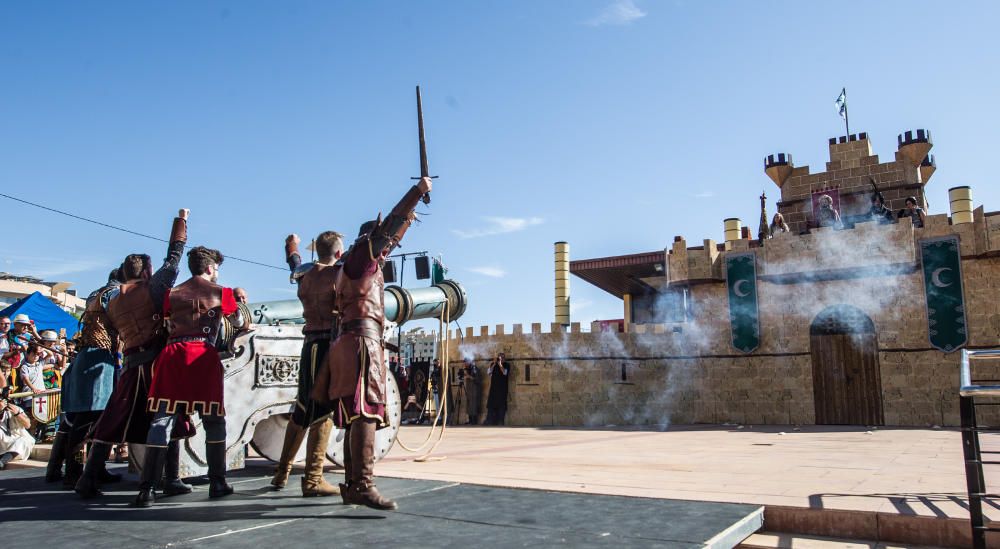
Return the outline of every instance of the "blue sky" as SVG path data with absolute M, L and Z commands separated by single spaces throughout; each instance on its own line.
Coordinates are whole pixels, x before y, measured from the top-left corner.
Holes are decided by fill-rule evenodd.
M 413 86 L 422 85 L 431 168 L 439 177 L 427 216 L 407 235 L 403 250 L 443 254 L 452 277 L 466 285 L 472 302 L 462 325 L 552 321 L 552 242 L 568 240 L 575 259 L 663 249 L 679 234 L 695 244 L 722 236 L 722 219 L 735 216 L 754 223 L 762 188 L 774 202 L 778 190 L 762 172 L 764 155 L 790 151 L 798 164 L 822 171 L 829 137 L 844 133 L 832 103 L 843 86 L 848 88 L 852 131 L 869 131 L 876 153 L 891 160 L 898 132 L 922 127 L 933 131 L 938 170 L 927 189 L 932 212 L 947 210 L 947 187 L 971 184 L 977 204 L 1000 210 L 1000 194 L 992 161 L 999 123 L 997 3 L 849 2 L 836 3 L 556 0 L 543 2 L 193 2 L 7 3 L 0 5 L 0 135 L 2 191 L 147 233 L 165 236 L 177 208 L 191 207 L 190 240 L 235 255 L 281 266 L 283 237 L 291 231 L 307 237 L 330 228 L 354 234 L 359 223 L 392 206 L 418 172 Z M 0 199 L 8 234 L 0 250 L 0 270 L 75 282 L 80 293 L 90 292 L 128 252 L 142 251 L 161 258 L 165 246 Z M 222 270 L 223 283 L 247 287 L 253 301 L 294 297 L 283 272 L 227 261 Z M 620 301 L 573 278 L 574 321 L 621 317 Z

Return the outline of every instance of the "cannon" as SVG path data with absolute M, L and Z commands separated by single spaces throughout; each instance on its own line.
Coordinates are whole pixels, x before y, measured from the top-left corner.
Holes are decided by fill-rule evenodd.
M 241 313 L 254 323 L 250 331 L 238 333 L 224 326 L 220 338 L 220 347 L 224 347 L 223 358 L 227 428 L 227 469 L 243 469 L 247 445 L 251 446 L 261 455 L 275 461 L 279 458 L 288 419 L 294 406 L 302 341 L 302 309 L 298 299 L 248 304 Z M 398 326 L 410 320 L 438 318 L 447 305 L 451 321 L 460 318 L 466 309 L 467 300 L 464 288 L 455 281 L 445 280 L 434 286 L 410 289 L 393 286 L 386 287 L 384 292 L 387 326 Z M 378 431 L 376 446 L 376 461 L 388 453 L 394 443 L 400 425 L 402 401 L 395 379 L 389 375 L 387 409 L 391 425 Z M 183 442 L 181 456 L 181 476 L 194 476 L 207 474 L 207 463 L 204 453 L 204 429 L 198 429 L 198 435 Z M 326 456 L 335 463 L 342 465 L 344 431 L 338 431 L 332 436 Z M 139 446 L 131 452 L 133 467 L 140 468 L 143 448 Z M 295 461 L 304 459 L 304 445 Z
M 460 318 L 465 311 L 467 301 L 464 289 L 459 283 L 451 280 L 445 280 L 436 285 L 408 290 L 397 286 L 387 286 L 384 291 L 385 316 L 387 322 L 398 326 L 410 320 L 440 317 L 446 302 L 449 306 L 449 315 L 452 320 Z M 302 324 L 304 321 L 301 303 L 297 300 L 279 300 L 249 305 L 251 321 L 256 325 Z

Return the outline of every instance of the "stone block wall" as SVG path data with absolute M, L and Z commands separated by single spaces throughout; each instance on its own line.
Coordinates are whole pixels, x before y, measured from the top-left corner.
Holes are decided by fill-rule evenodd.
M 946 354 L 929 347 L 923 281 L 916 244 L 920 239 L 955 234 L 960 237 L 969 344 L 973 348 L 1000 347 L 1000 239 L 989 232 L 999 224 L 979 210 L 974 223 L 952 225 L 947 216 L 929 216 L 925 228 L 915 228 L 907 221 L 892 225 L 861 224 L 847 231 L 820 230 L 808 235 L 789 235 L 752 249 L 758 256 L 758 293 L 762 345 L 748 356 L 731 349 L 727 294 L 721 267 L 725 252 L 683 248 L 683 239 L 674 246 L 669 258 L 683 259 L 683 269 L 669 268 L 669 284 L 681 282 L 689 289 L 691 318 L 683 323 L 631 326 L 631 334 L 602 333 L 595 324 L 588 333 L 575 324 L 570 330 L 536 323 L 527 331 L 520 325 L 451 333 L 451 364 L 456 367 L 467 357 L 485 369 L 496 352 L 504 351 L 513 367 L 508 423 L 518 425 L 598 426 L 603 425 L 693 423 L 810 424 L 815 422 L 809 325 L 825 307 L 844 304 L 858 308 L 873 321 L 876 330 L 885 424 L 911 426 L 958 426 L 959 352 Z M 978 378 L 1000 380 L 1000 361 L 977 365 Z M 1000 406 L 980 409 L 982 422 L 1000 426 Z M 675 282 L 678 271 L 692 272 L 692 266 L 700 272 L 699 278 Z

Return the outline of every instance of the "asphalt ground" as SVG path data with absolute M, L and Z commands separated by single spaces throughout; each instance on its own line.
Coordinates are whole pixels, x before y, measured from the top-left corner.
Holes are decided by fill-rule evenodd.
M 294 547 L 584 547 L 731 547 L 761 527 L 761 506 L 506 488 L 443 481 L 379 478 L 379 490 L 399 503 L 400 511 L 384 512 L 342 504 L 339 498 L 301 498 L 295 475 L 285 490 L 275 491 L 270 488 L 270 467 L 256 466 L 229 473 L 236 495 L 210 501 L 205 479 L 190 479 L 195 485 L 194 493 L 161 499 L 150 509 L 131 508 L 138 480 L 120 465 L 116 472 L 127 473 L 123 482 L 107 486 L 103 497 L 85 501 L 56 484 L 45 484 L 42 469 L 30 468 L 0 471 L 0 519 L 7 542 L 23 535 L 34 545 L 64 548 L 87 547 L 170 547 L 200 546 L 251 549 Z M 331 483 L 337 475 L 328 472 Z

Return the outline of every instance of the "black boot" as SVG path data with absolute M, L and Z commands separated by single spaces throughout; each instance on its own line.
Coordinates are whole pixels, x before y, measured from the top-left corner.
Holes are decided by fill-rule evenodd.
M 226 469 L 226 444 L 223 442 L 206 444 L 206 455 L 208 463 L 208 474 L 210 483 L 209 490 L 209 498 L 220 498 L 233 494 L 234 490 L 226 481 L 225 475 Z
M 5 469 L 8 463 L 16 457 L 16 454 L 12 452 L 7 452 L 0 455 L 0 470 Z
M 81 477 L 85 466 L 80 461 L 76 451 L 66 456 L 65 467 L 65 475 L 63 479 L 63 485 L 64 489 L 71 490 L 75 489 L 75 486 Z
M 140 490 L 134 502 L 134 506 L 139 507 L 151 507 L 155 502 L 155 488 L 157 481 L 162 475 L 167 448 L 163 447 L 159 447 L 147 446 L 145 455 L 143 461 L 143 466 L 140 485 Z
M 109 472 L 106 467 L 99 471 L 98 479 L 101 484 L 108 484 L 120 482 L 122 478 L 122 474 L 113 473 Z
M 162 492 L 164 496 L 181 495 L 191 493 L 192 487 L 184 483 L 180 478 L 179 464 L 180 446 L 180 442 L 176 440 L 170 442 L 167 451 L 164 467 L 164 474 L 162 486 Z
M 66 458 L 66 448 L 68 440 L 68 436 L 65 432 L 61 431 L 57 433 L 52 445 L 46 469 L 45 480 L 48 483 L 53 483 L 63 479 L 62 469 Z
M 83 473 L 75 485 L 74 489 L 81 498 L 88 499 L 103 495 L 99 489 L 100 483 L 100 472 L 105 470 L 105 465 L 110 445 L 100 442 L 92 442 L 90 446 L 90 452 Z

